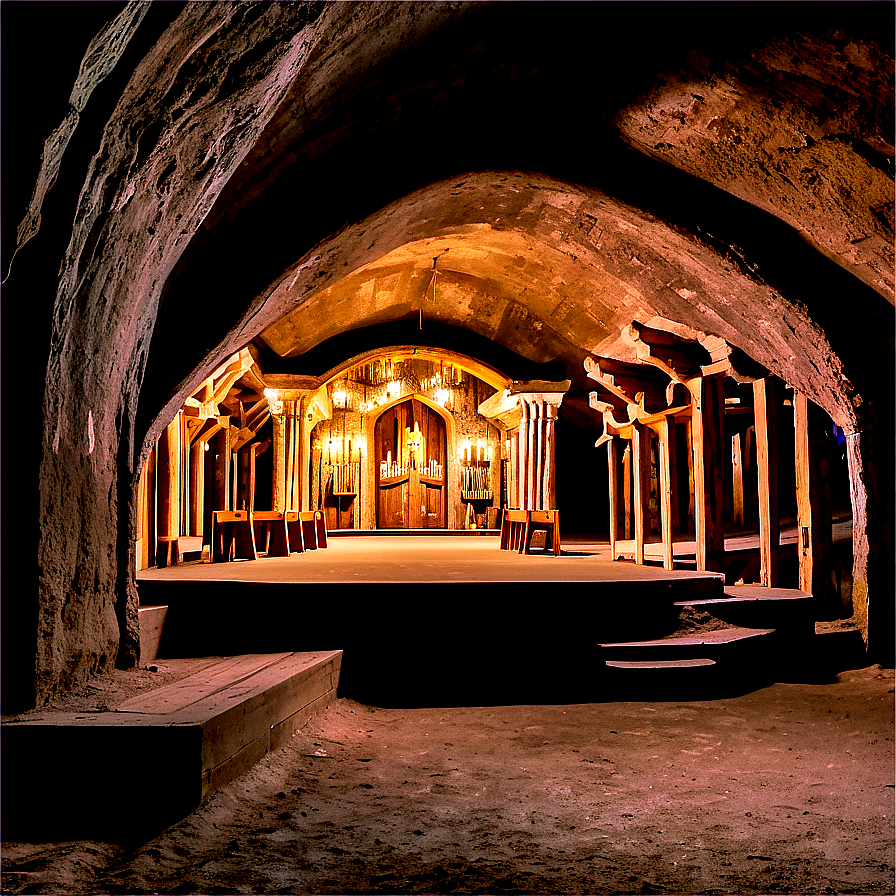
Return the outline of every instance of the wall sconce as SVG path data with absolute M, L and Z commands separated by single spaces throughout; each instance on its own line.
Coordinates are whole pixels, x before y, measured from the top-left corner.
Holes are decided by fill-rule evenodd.
M 450 394 L 448 390 L 443 388 L 440 388 L 435 391 L 435 402 L 444 408 L 448 400 Z
M 345 408 L 346 405 L 347 395 L 345 391 L 341 389 L 338 389 L 333 392 L 332 399 L 334 407 L 339 408 Z
M 284 405 L 280 392 L 276 389 L 266 388 L 263 393 L 264 397 L 267 402 L 272 415 L 278 415 L 283 413 Z

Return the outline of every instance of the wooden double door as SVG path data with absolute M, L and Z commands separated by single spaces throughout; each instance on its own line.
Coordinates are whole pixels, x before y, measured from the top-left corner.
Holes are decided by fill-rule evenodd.
M 376 466 L 376 528 L 447 528 L 447 446 L 445 422 L 438 413 L 417 399 L 410 398 L 386 410 L 377 420 L 374 430 Z

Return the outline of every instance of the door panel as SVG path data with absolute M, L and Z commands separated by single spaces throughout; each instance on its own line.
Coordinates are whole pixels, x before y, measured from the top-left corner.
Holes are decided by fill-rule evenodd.
M 374 435 L 375 443 L 377 498 L 377 528 L 447 528 L 446 484 L 447 480 L 447 451 L 445 422 L 439 414 L 417 399 L 409 399 L 384 412 L 376 422 Z

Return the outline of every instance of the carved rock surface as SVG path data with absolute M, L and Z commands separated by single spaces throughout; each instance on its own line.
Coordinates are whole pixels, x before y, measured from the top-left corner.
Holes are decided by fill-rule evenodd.
M 847 431 L 863 431 L 854 466 L 873 464 L 880 513 L 891 514 L 893 298 L 892 41 L 880 4 L 830 4 L 808 23 L 802 5 L 776 4 L 774 22 L 755 17 L 733 31 L 724 16 L 684 17 L 678 4 L 605 4 L 225 3 L 153 6 L 130 40 L 126 15 L 105 36 L 127 43 L 122 62 L 94 92 L 107 98 L 108 113 L 83 116 L 59 165 L 56 186 L 43 192 L 41 229 L 16 258 L 7 286 L 16 306 L 40 308 L 50 337 L 42 407 L 39 596 L 4 627 L 38 656 L 31 697 L 39 700 L 114 663 L 136 662 L 136 597 L 133 572 L 134 488 L 143 454 L 189 392 L 229 354 L 258 337 L 285 360 L 346 329 L 409 318 L 434 256 L 441 252 L 438 304 L 424 311 L 427 320 L 464 327 L 532 360 L 556 360 L 583 387 L 582 361 L 589 353 L 625 354 L 618 333 L 633 319 L 664 317 L 725 338 L 820 403 Z M 892 545 L 888 542 L 859 575 L 871 592 L 892 582 Z

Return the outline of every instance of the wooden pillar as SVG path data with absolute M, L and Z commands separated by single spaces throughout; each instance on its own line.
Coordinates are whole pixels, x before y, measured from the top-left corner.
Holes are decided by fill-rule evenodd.
M 824 413 L 802 393 L 794 391 L 795 470 L 798 523 L 799 588 L 815 597 L 819 618 L 836 618 L 841 608 L 839 595 L 834 595 L 831 584 L 832 532 L 829 463 L 824 428 L 829 421 Z
M 760 557 L 760 583 L 765 586 L 778 587 L 778 564 L 780 537 L 778 482 L 778 416 L 781 400 L 779 382 L 776 378 L 769 377 L 753 382 L 755 423 L 757 446 L 757 460 Z
M 724 397 L 721 378 L 716 376 L 694 378 L 689 384 L 692 395 L 692 420 L 695 537 L 698 570 L 724 571 L 724 539 L 723 518 L 724 482 L 723 459 L 724 419 Z
M 650 430 L 637 422 L 632 424 L 632 438 L 634 497 L 635 563 L 644 565 L 644 550 L 649 514 L 650 476 Z
M 686 420 L 686 438 L 689 449 L 687 454 L 688 468 L 688 502 L 687 513 L 689 530 L 695 529 L 695 490 L 694 467 L 694 453 L 693 426 L 692 419 Z
M 632 493 L 632 458 L 633 444 L 630 440 L 627 444 L 623 454 L 623 487 L 624 535 L 627 540 L 632 538 L 632 509 L 631 505 Z
M 732 476 L 733 490 L 732 494 L 733 510 L 733 524 L 739 526 L 744 526 L 745 522 L 744 507 L 744 459 L 743 444 L 744 438 L 742 433 L 738 432 L 733 435 L 731 440 L 732 450 Z
M 520 509 L 528 509 L 527 488 L 528 453 L 529 435 L 529 418 L 528 403 L 521 399 L 522 415 L 518 430 L 518 505 Z
M 609 514 L 609 533 L 611 556 L 615 560 L 615 546 L 618 536 L 618 487 L 617 454 L 618 440 L 611 437 L 607 443 L 608 457 Z
M 535 483 L 536 449 L 534 410 L 532 402 L 528 400 L 524 400 L 527 436 L 525 477 L 526 485 L 526 497 L 524 508 L 528 510 L 535 509 L 534 496 Z
M 673 536 L 679 532 L 680 526 L 678 487 L 677 456 L 676 421 L 673 417 L 668 419 L 669 430 L 668 447 L 668 458 L 670 479 L 671 515 L 671 524 Z
M 557 407 L 546 400 L 543 404 L 544 450 L 542 477 L 542 509 L 546 510 L 557 509 L 556 489 L 555 434 L 555 424 L 557 417 Z
M 213 445 L 213 449 L 216 453 L 214 492 L 214 510 L 233 510 L 231 499 L 231 462 L 232 458 L 231 441 L 231 431 L 229 423 L 229 417 L 218 418 L 222 423 L 222 430 L 216 435 Z
M 157 470 L 157 515 L 158 522 L 157 537 L 178 537 L 180 527 L 180 497 L 179 493 L 180 461 L 180 412 L 174 420 L 163 430 L 158 441 Z
M 197 439 L 193 443 L 190 448 L 190 484 L 189 507 L 189 534 L 200 537 L 203 533 L 205 483 L 204 474 L 206 441 Z
M 287 509 L 287 440 L 286 436 L 287 428 L 286 416 L 282 411 L 278 413 L 272 407 L 272 458 L 273 464 L 271 506 L 273 511 L 282 512 Z
M 660 528 L 663 547 L 663 564 L 665 569 L 669 570 L 673 569 L 672 485 L 670 422 L 668 417 L 665 417 L 656 424 L 656 430 L 658 437 L 659 480 L 658 484 L 659 494 Z
M 314 424 L 309 420 L 306 411 L 306 397 L 296 398 L 293 407 L 293 413 L 290 432 L 291 436 L 293 476 L 292 481 L 292 504 L 290 509 L 311 510 L 310 460 L 311 456 L 311 437 Z

